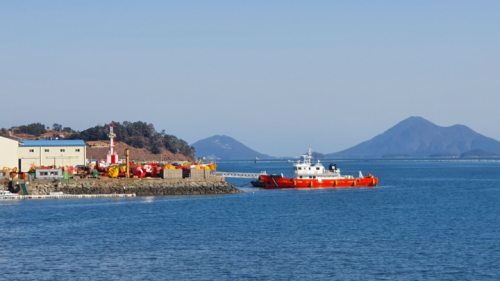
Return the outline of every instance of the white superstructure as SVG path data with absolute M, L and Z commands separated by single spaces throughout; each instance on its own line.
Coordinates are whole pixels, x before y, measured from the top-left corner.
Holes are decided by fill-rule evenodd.
M 313 158 L 311 149 L 309 149 L 308 154 L 302 155 L 303 161 L 294 162 L 294 178 L 297 179 L 345 179 L 354 178 L 351 176 L 342 176 L 340 173 L 340 169 L 334 164 L 330 164 L 329 168 L 327 171 L 318 159 L 318 163 L 311 163 L 311 159 Z

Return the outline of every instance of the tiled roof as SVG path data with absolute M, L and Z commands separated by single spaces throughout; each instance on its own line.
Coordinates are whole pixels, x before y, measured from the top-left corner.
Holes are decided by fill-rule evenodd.
M 20 147 L 46 147 L 53 146 L 51 147 L 58 146 L 84 146 L 86 145 L 84 141 L 82 140 L 21 140 L 20 143 L 21 141 Z

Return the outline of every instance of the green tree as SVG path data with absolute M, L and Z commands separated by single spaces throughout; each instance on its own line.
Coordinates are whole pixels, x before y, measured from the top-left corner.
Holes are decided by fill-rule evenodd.
M 0 136 L 8 137 L 9 135 L 8 130 L 4 128 L 1 128 L 0 131 Z
M 131 146 L 138 148 L 146 148 L 154 154 L 160 154 L 163 148 L 165 148 L 175 154 L 179 153 L 190 157 L 194 158 L 195 152 L 194 148 L 188 145 L 185 141 L 180 139 L 175 136 L 166 134 L 164 129 L 158 133 L 155 129 L 154 125 L 139 121 L 135 122 L 124 121 L 123 123 L 117 122 L 112 122 L 114 125 L 114 131 L 116 135 L 116 140 L 124 142 Z M 108 140 L 109 124 L 104 125 L 98 125 L 74 134 L 69 137 L 71 139 L 82 139 L 86 141 Z
M 38 137 L 39 136 L 47 132 L 44 125 L 40 123 L 32 123 L 32 124 L 20 126 L 18 128 L 18 132 L 21 133 L 34 135 Z
M 74 133 L 74 130 L 69 127 L 64 127 L 63 129 L 62 127 L 62 132 L 70 133 Z
M 63 126 L 60 124 L 54 123 L 52 126 L 52 130 L 58 131 L 62 131 Z

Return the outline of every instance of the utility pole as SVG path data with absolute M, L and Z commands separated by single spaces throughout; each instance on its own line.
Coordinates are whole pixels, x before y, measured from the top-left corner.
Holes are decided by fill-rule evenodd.
M 126 178 L 130 178 L 130 153 L 129 149 L 127 149 L 125 150 L 126 162 Z

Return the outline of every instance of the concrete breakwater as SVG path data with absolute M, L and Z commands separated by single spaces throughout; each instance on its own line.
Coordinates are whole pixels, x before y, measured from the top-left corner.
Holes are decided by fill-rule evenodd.
M 69 183 L 62 183 L 58 181 L 46 180 L 36 180 L 27 182 L 26 187 L 29 195 L 48 195 L 51 193 L 62 192 L 65 194 L 129 194 L 134 193 L 138 196 L 154 196 L 189 195 L 206 195 L 227 194 L 244 193 L 223 180 L 217 181 L 170 180 L 152 179 L 127 179 L 101 180 L 89 179 L 83 180 L 73 181 Z M 13 182 L 13 186 L 0 183 L 0 191 L 1 189 L 17 192 L 19 188 L 16 189 L 16 182 Z

